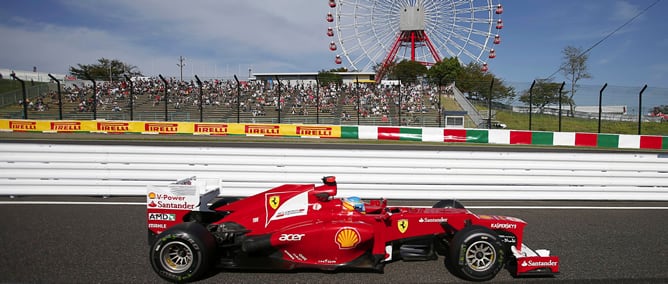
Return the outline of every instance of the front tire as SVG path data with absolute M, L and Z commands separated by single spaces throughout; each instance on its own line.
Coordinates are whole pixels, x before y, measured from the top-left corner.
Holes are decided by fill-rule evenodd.
M 454 236 L 449 249 L 449 253 L 445 260 L 445 267 L 454 275 L 465 280 L 474 281 L 487 281 L 493 279 L 500 270 L 504 267 L 505 261 L 505 250 L 497 234 L 493 231 L 483 227 L 475 226 L 471 226 L 460 231 Z
M 159 235 L 151 248 L 150 255 L 151 264 L 154 271 L 161 277 L 166 280 L 173 282 L 189 282 L 198 280 L 207 273 L 216 254 L 216 242 L 213 236 L 206 228 L 199 224 L 195 223 L 183 223 L 174 226 Z

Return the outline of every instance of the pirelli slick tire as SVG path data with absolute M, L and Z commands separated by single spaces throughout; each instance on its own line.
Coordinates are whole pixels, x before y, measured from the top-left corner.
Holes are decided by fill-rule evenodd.
M 166 280 L 179 283 L 195 281 L 198 280 L 207 273 L 214 260 L 217 246 L 214 238 L 208 230 L 200 224 L 191 222 L 179 224 L 172 227 L 159 235 L 150 250 L 150 259 L 153 270 L 161 277 Z
M 454 275 L 465 280 L 474 281 L 487 281 L 493 279 L 504 266 L 506 259 L 506 253 L 502 244 L 495 232 L 487 228 L 476 226 L 470 226 L 456 233 L 450 245 L 448 256 L 446 256 L 445 263 L 446 268 Z

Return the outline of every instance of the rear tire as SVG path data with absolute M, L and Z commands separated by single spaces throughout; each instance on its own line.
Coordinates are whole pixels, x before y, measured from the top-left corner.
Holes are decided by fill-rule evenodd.
M 454 237 L 450 246 L 448 255 L 445 260 L 445 266 L 452 274 L 462 279 L 472 281 L 487 281 L 493 279 L 504 266 L 506 253 L 502 244 L 495 232 L 484 227 L 474 226 L 470 226 L 458 232 Z
M 150 250 L 150 259 L 153 270 L 161 277 L 166 280 L 173 282 L 189 282 L 198 280 L 207 273 L 216 255 L 216 241 L 210 232 L 204 227 L 197 223 L 183 223 L 174 226 L 159 235 Z
M 465 209 L 465 206 L 457 200 L 449 199 L 447 200 L 442 200 L 433 205 L 432 208 L 450 208 Z
M 220 207 L 234 202 L 239 200 L 239 198 L 229 197 L 225 197 L 215 201 L 210 207 L 209 205 L 209 209 L 214 210 Z

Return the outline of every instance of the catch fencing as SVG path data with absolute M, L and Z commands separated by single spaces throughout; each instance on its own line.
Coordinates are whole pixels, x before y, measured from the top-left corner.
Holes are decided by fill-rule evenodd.
M 337 176 L 340 196 L 356 195 L 365 198 L 413 199 L 520 200 L 668 200 L 668 155 L 662 153 L 552 152 L 530 152 L 494 150 L 424 150 L 413 148 L 398 150 L 369 150 L 354 146 L 323 149 L 299 148 L 143 146 L 0 143 L 0 195 L 24 196 L 29 195 L 141 196 L 145 196 L 148 185 L 162 185 L 191 176 L 222 179 L 221 196 L 248 196 L 285 183 L 320 183 L 320 177 L 332 175 Z

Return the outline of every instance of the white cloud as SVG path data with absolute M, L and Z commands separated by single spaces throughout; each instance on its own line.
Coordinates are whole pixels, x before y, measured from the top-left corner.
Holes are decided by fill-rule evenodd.
M 1 62 L 3 67 L 22 69 L 38 65 L 41 70 L 65 73 L 70 65 L 95 63 L 101 57 L 117 59 L 138 66 L 145 73 L 154 75 L 160 73 L 172 75 L 178 74 L 178 55 L 188 57 L 184 74 L 206 73 L 211 76 L 234 72 L 247 73 L 248 66 L 252 65 L 255 72 L 264 72 L 285 70 L 310 71 L 325 67 L 333 61 L 333 56 L 327 49 L 328 40 L 325 35 L 327 25 L 324 16 L 328 8 L 325 2 L 303 0 L 299 1 L 278 0 L 274 1 L 145 1 L 120 0 L 116 1 L 97 1 L 93 4 L 80 1 L 66 1 L 62 3 L 72 13 L 96 19 L 96 23 L 76 23 L 80 26 L 49 24 L 36 22 L 26 19 L 14 19 L 12 27 L 0 25 L 0 33 L 13 41 L 0 45 L 0 54 L 14 54 Z
M 638 7 L 626 1 L 616 1 L 613 7 L 614 9 L 612 15 L 612 20 L 622 21 L 626 21 L 634 17 L 641 11 Z

